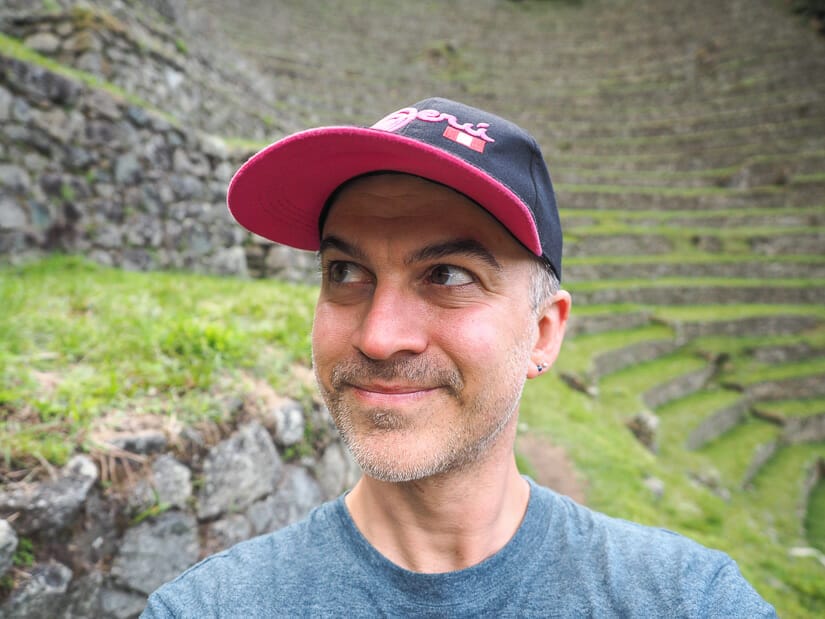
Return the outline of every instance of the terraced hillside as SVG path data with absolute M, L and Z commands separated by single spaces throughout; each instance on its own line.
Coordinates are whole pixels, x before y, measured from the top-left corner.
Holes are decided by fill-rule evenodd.
M 437 93 L 499 112 L 530 128 L 542 145 L 556 185 L 566 234 L 565 285 L 574 295 L 574 316 L 556 372 L 529 384 L 522 413 L 525 434 L 549 438 L 567 450 L 587 487 L 586 502 L 611 514 L 674 528 L 732 554 L 756 588 L 787 617 L 825 615 L 825 121 L 825 39 L 791 14 L 782 0 L 721 1 L 623 0 L 542 1 L 466 0 L 407 2 L 352 0 L 318 3 L 295 0 L 190 0 L 201 11 L 196 42 L 182 29 L 180 46 L 213 41 L 217 57 L 233 48 L 257 69 L 260 83 L 245 89 L 247 76 L 222 71 L 220 95 L 276 137 L 308 126 L 333 123 L 370 124 L 389 111 Z M 227 138 L 251 139 L 227 121 Z M 273 92 L 272 101 L 259 101 L 259 92 Z M 117 6 L 138 6 L 138 0 L 119 0 Z
M 461 98 L 512 117 L 532 129 L 545 151 L 558 191 L 567 236 L 565 282 L 574 295 L 574 320 L 553 388 L 577 389 L 587 408 L 611 419 L 620 434 L 629 426 L 650 446 L 659 474 L 690 479 L 707 497 L 700 507 L 677 498 L 658 507 L 685 511 L 676 521 L 701 539 L 709 521 L 726 516 L 721 536 L 745 555 L 749 535 L 769 537 L 773 556 L 759 556 L 745 572 L 770 599 L 772 590 L 794 590 L 800 605 L 781 609 L 790 615 L 825 609 L 825 504 L 822 478 L 825 442 L 825 42 L 776 1 L 675 3 L 668 0 L 564 3 L 554 2 L 340 3 L 315 8 L 296 2 L 249 2 L 221 19 L 220 26 L 238 47 L 278 81 L 278 103 L 300 113 L 305 125 L 336 122 L 370 123 L 386 112 L 434 93 Z M 589 502 L 623 508 L 605 487 L 610 476 L 595 468 L 585 424 L 579 431 L 554 434 L 573 454 L 589 483 Z M 565 398 L 534 387 L 524 416 L 535 432 L 548 425 L 547 410 Z M 637 470 L 655 499 L 668 493 L 666 482 Z M 216 10 L 221 2 L 200 1 Z

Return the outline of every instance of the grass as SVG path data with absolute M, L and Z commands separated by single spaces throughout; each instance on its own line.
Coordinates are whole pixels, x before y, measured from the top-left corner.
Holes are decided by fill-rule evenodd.
M 821 480 L 810 493 L 807 512 L 805 522 L 805 526 L 807 538 L 812 547 L 816 548 L 822 552 L 825 552 L 825 483 Z
M 188 422 L 222 416 L 220 401 L 213 391 L 219 384 L 235 382 L 240 371 L 261 376 L 277 387 L 289 388 L 291 363 L 309 364 L 308 350 L 312 288 L 271 282 L 252 282 L 169 273 L 148 275 L 105 269 L 75 258 L 53 258 L 30 266 L 0 269 L 0 294 L 6 307 L 0 318 L 0 447 L 7 466 L 41 458 L 61 464 L 95 421 L 113 410 L 173 414 Z
M 825 397 L 816 397 L 816 398 L 785 400 L 761 403 L 758 408 L 763 411 L 788 417 L 806 417 L 812 415 L 825 413 Z

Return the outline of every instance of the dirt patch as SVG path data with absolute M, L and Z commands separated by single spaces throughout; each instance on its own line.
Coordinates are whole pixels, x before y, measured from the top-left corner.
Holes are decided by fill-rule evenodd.
M 586 485 L 579 474 L 575 469 L 572 462 L 564 449 L 554 445 L 546 438 L 540 435 L 524 434 L 517 437 L 516 448 L 519 453 L 528 460 L 534 472 L 535 480 L 539 484 L 550 488 L 571 498 L 581 504 L 586 504 Z

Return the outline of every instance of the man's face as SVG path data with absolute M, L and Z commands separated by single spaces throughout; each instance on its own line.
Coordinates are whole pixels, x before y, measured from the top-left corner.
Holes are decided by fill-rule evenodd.
M 366 474 L 385 481 L 410 481 L 458 469 L 479 460 L 514 418 L 531 359 L 537 331 L 536 318 L 529 301 L 530 258 L 526 250 L 491 216 L 454 190 L 411 176 L 393 174 L 364 177 L 343 190 L 329 213 L 322 236 L 321 256 L 323 279 L 313 327 L 313 362 L 321 392 L 343 437 Z

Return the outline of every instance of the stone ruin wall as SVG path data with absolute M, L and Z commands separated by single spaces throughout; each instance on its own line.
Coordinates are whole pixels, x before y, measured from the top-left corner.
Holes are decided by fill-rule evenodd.
M 0 261 L 18 263 L 56 251 L 76 253 L 102 264 L 134 270 L 174 269 L 246 277 L 275 277 L 299 282 L 316 281 L 315 256 L 274 245 L 241 229 L 229 216 L 225 203 L 227 181 L 250 152 L 234 152 L 210 130 L 258 136 L 271 129 L 255 113 L 241 112 L 229 118 L 214 111 L 223 104 L 204 86 L 220 72 L 185 54 L 168 35 L 140 25 L 126 28 L 97 11 L 70 11 L 72 3 L 59 1 L 65 12 L 35 17 L 22 16 L 28 3 L 8 2 L 0 10 L 1 31 L 23 41 L 43 54 L 138 95 L 148 105 L 0 53 Z M 359 474 L 330 423 L 325 408 L 317 403 L 307 410 L 296 402 L 285 402 L 249 420 L 217 439 L 190 429 L 185 437 L 161 432 L 122 437 L 111 447 L 116 457 L 77 456 L 45 480 L 4 484 L 0 489 L 0 577 L 13 578 L 13 589 L 0 591 L 0 617 L 135 617 L 142 609 L 148 592 L 203 556 L 251 536 L 274 530 L 303 516 L 310 508 L 350 487 Z M 125 464 L 136 466 L 134 481 L 115 493 L 106 488 L 114 468 Z M 20 545 L 33 542 L 32 566 L 14 566 L 12 560 Z M 324 438 L 302 448 L 305 426 L 328 428 Z
M 58 11 L 40 12 L 28 3 L 16 8 L 13 2 L 0 12 L 0 28 L 4 34 L 20 40 L 29 48 L 63 65 L 85 72 L 109 83 L 161 110 L 209 133 L 225 136 L 265 141 L 273 137 L 276 122 L 268 105 L 275 99 L 269 82 L 257 78 L 253 68 L 238 56 L 229 52 L 220 54 L 220 65 L 214 59 L 214 50 L 208 55 L 199 51 L 206 41 L 198 41 L 194 33 L 183 36 L 175 24 L 174 18 L 165 19 L 144 0 L 138 2 L 125 0 L 81 2 L 74 0 L 54 0 L 52 4 L 60 7 Z M 226 42 L 210 40 L 207 44 L 223 48 Z M 184 22 L 185 6 L 181 6 L 179 19 Z M 176 12 L 168 7 L 167 14 Z M 239 75 L 245 80 L 239 85 Z
M 193 121 L 214 122 L 217 128 L 256 132 L 254 115 L 239 112 L 236 128 L 211 110 L 209 92 L 186 87 L 204 67 L 173 53 L 167 40 L 157 36 L 150 47 L 125 29 L 113 26 L 102 13 L 73 11 L 36 17 L 0 16 L 2 28 L 62 62 L 66 61 L 121 84 L 126 92 L 136 92 L 152 104 L 171 111 L 171 115 L 157 113 L 110 92 L 11 57 L 0 55 L 0 259 L 18 262 L 55 250 L 80 254 L 98 263 L 134 270 L 177 269 L 216 274 L 258 277 L 276 276 L 291 281 L 316 281 L 316 267 L 313 255 L 276 246 L 244 231 L 230 217 L 225 206 L 226 188 L 231 175 L 252 152 L 232 152 L 221 138 L 195 128 Z M 187 118 L 185 125 L 174 118 Z
M 0 575 L 13 578 L 13 590 L 0 596 L 0 617 L 26 619 L 44 617 L 123 619 L 136 617 L 144 608 L 148 594 L 202 558 L 251 537 L 271 532 L 297 521 L 323 501 L 334 498 L 355 483 L 360 472 L 338 438 L 325 407 L 316 404 L 306 412 L 298 402 L 284 400 L 250 418 L 222 440 L 214 440 L 215 428 L 185 429 L 178 433 L 147 431 L 120 432 L 109 441 L 110 451 L 75 456 L 49 480 L 12 482 L 0 487 Z M 31 543 L 31 565 L 15 568 L 13 558 L 20 544 Z M 306 419 L 312 420 L 315 439 L 312 450 L 298 448 L 305 439 Z

